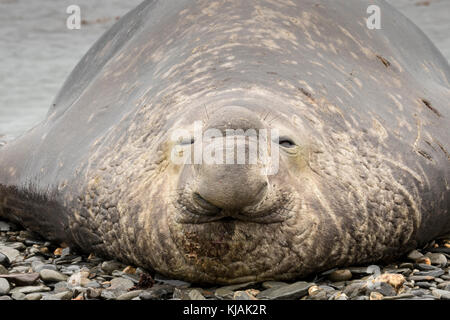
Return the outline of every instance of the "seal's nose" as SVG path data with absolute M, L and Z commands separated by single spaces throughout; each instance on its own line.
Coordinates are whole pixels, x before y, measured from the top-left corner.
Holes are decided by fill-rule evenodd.
M 228 211 L 238 211 L 249 206 L 255 205 L 262 201 L 266 193 L 268 185 L 267 177 L 262 174 L 259 166 L 255 165 L 213 165 L 203 164 L 200 169 L 199 174 L 198 187 L 196 192 L 201 199 L 199 201 L 205 201 L 221 209 Z
M 265 126 L 256 115 L 248 109 L 240 107 L 229 107 L 218 111 L 212 115 L 208 122 L 207 128 L 217 130 L 223 133 L 224 137 L 213 139 L 203 147 L 205 152 L 218 149 L 223 150 L 223 163 L 204 163 L 198 166 L 196 172 L 197 188 L 196 192 L 198 203 L 212 205 L 225 211 L 236 212 L 249 206 L 255 205 L 262 201 L 268 188 L 268 180 L 264 170 L 264 161 L 255 154 L 255 146 L 258 142 L 258 138 L 247 136 L 252 129 L 255 134 Z M 255 157 L 250 162 L 250 155 L 252 151 Z

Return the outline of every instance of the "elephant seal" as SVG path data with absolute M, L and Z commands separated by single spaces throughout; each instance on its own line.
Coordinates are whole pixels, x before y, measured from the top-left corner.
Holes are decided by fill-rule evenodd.
M 118 22 L 87 53 L 65 83 L 44 121 L 14 142 L 0 149 L 0 216 L 21 223 L 44 237 L 154 270 L 165 275 L 193 282 L 222 284 L 271 279 L 289 280 L 334 267 L 393 259 L 450 230 L 449 152 L 450 136 L 450 69 L 447 61 L 421 31 L 384 1 L 336 0 L 216 0 L 157 0 L 144 2 Z M 268 161 L 264 157 L 251 164 L 221 164 L 172 161 L 198 149 L 193 125 L 199 121 L 203 129 L 234 130 L 238 145 L 249 151 L 248 129 L 278 129 L 279 166 L 276 174 L 264 174 Z M 366 25 L 367 6 L 377 4 L 382 12 L 382 29 L 369 30 Z M 210 137 L 199 148 L 217 147 L 226 137 Z M 173 140 L 175 130 L 189 132 L 191 136 Z

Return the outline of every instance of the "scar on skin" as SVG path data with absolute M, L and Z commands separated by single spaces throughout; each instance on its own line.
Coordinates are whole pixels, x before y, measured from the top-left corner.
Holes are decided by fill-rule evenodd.
M 420 99 L 423 104 L 439 117 L 441 117 L 441 115 L 439 111 L 434 108 L 429 100 L 422 98 Z
M 300 91 L 307 97 L 314 101 L 314 99 L 311 93 L 305 89 L 300 87 L 300 88 L 297 89 Z
M 376 56 L 385 66 L 387 68 L 391 66 L 391 63 L 385 58 L 379 55 L 376 55 Z

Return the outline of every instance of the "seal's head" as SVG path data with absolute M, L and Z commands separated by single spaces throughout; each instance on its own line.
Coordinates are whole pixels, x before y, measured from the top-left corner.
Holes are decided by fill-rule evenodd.
M 295 135 L 293 128 L 275 121 L 274 116 L 246 107 L 226 106 L 203 114 L 202 123 L 194 122 L 190 129 L 172 136 L 174 141 L 172 161 L 181 165 L 173 165 L 177 175 L 177 186 L 166 215 L 171 238 L 175 244 L 176 256 L 182 258 L 183 274 L 192 275 L 192 279 L 219 282 L 242 281 L 277 277 L 295 272 L 303 261 L 294 261 L 296 254 L 293 249 L 297 243 L 306 239 L 317 216 L 299 218 L 302 204 L 306 199 L 312 182 L 307 167 L 310 149 L 306 136 Z M 177 154 L 184 160 L 176 161 Z

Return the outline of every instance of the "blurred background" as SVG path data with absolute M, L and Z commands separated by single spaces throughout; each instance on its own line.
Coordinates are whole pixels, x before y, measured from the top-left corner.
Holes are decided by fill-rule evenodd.
M 143 0 L 0 0 L 0 143 L 10 140 L 23 133 L 44 119 L 48 109 L 64 81 L 80 59 L 100 36 L 116 22 L 120 17 L 139 4 Z M 450 62 L 450 0 L 387 0 L 417 24 L 431 39 Z M 69 30 L 66 26 L 67 15 L 66 10 L 69 5 L 78 5 L 81 9 L 82 26 L 80 30 Z

